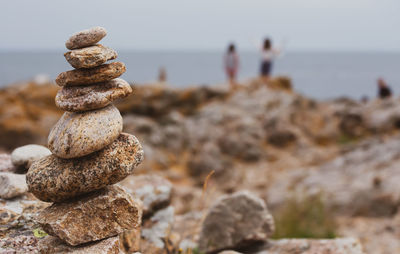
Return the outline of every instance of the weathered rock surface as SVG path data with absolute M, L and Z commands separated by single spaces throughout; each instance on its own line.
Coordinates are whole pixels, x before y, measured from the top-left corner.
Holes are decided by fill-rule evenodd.
M 57 106 L 61 109 L 66 111 L 77 112 L 90 110 L 102 108 L 110 104 L 115 100 L 123 98 L 127 96 L 132 93 L 132 89 L 128 82 L 118 78 L 107 82 L 101 83 L 85 86 L 79 86 L 63 87 L 57 94 L 55 101 Z
M 78 32 L 74 34 L 67 40 L 65 44 L 66 48 L 71 50 L 74 49 L 86 47 L 91 46 L 95 44 L 105 37 L 107 33 L 106 29 L 102 27 L 94 27 L 89 29 Z
M 10 154 L 2 153 L 4 154 L 0 154 L 0 172 L 13 172 L 17 171 L 17 169 L 12 163 L 11 156 Z
M 4 172 L 0 172 L 0 198 L 8 199 L 16 197 L 21 195 L 27 192 L 28 189 L 26 184 L 25 175 L 21 174 L 8 173 Z
M 143 214 L 145 217 L 153 213 L 157 210 L 164 207 L 168 206 L 171 200 L 172 190 L 172 184 L 167 180 L 159 176 L 155 175 L 141 175 L 135 176 L 133 175 L 128 177 L 123 181 L 119 184 L 126 188 L 127 191 L 134 195 L 142 201 L 143 205 Z
M 71 86 L 86 85 L 91 84 L 108 81 L 118 77 L 122 75 L 126 70 L 125 65 L 121 62 L 112 62 L 114 63 L 104 64 L 93 68 L 87 69 L 77 69 L 63 72 L 58 75 L 56 79 L 56 83 L 60 86 Z
M 31 144 L 30 145 L 26 145 L 21 147 L 16 148 L 11 154 L 11 159 L 13 164 L 17 167 L 21 167 L 27 170 L 31 165 L 34 161 L 42 158 L 51 154 L 51 151 L 47 148 L 43 146 L 39 145 Z
M 96 110 L 81 113 L 65 112 L 60 119 L 52 129 L 48 138 L 48 146 L 52 153 L 62 158 L 75 158 L 84 156 L 99 150 L 113 142 L 119 135 L 122 131 L 123 124 L 122 121 L 122 117 L 116 107 L 112 105 L 108 106 L 108 107 Z
M 134 168 L 143 160 L 143 151 L 141 146 L 137 139 L 133 135 L 122 133 L 113 143 L 101 150 L 92 154 L 82 157 L 74 159 L 64 159 L 51 155 L 37 161 L 32 165 L 27 174 L 27 182 L 29 190 L 39 199 L 49 202 L 53 202 L 60 201 L 82 194 L 105 187 L 105 186 L 119 182 L 127 176 L 133 173 Z
M 75 246 L 80 244 L 94 241 L 117 235 L 125 230 L 128 230 L 140 227 L 142 211 L 140 202 L 134 201 L 130 195 L 124 190 L 117 186 L 108 186 L 106 188 L 66 202 L 56 203 L 40 212 L 37 218 L 38 223 L 42 226 L 45 231 L 51 235 L 56 236 L 71 245 Z
M 136 252 L 140 250 L 141 234 L 140 228 L 135 228 L 130 230 L 126 230 L 119 235 L 120 241 L 120 249 L 121 249 L 126 253 L 132 253 Z
M 222 250 L 244 248 L 259 243 L 265 242 L 274 231 L 274 223 L 273 218 L 269 212 L 263 200 L 245 191 L 242 191 L 223 197 L 212 206 L 208 212 L 206 217 L 203 223 L 199 241 L 199 247 L 201 251 L 208 253 L 214 253 Z
M 117 58 L 117 52 L 112 49 L 108 47 L 99 44 L 97 45 L 88 47 L 80 49 L 76 49 L 65 53 L 64 55 L 66 59 L 71 65 L 72 67 L 77 68 L 91 68 L 99 66 L 104 63 L 110 60 Z

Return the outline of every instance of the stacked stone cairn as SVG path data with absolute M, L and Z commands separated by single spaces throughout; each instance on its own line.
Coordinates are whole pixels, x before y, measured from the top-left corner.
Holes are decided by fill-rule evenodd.
M 66 111 L 50 132 L 48 139 L 48 146 L 52 154 L 34 162 L 29 169 L 26 180 L 29 190 L 40 200 L 54 203 L 37 214 L 36 220 L 47 233 L 60 239 L 70 245 L 74 246 L 115 236 L 128 230 L 135 230 L 140 227 L 142 214 L 141 204 L 130 196 L 123 188 L 113 185 L 133 173 L 134 168 L 143 161 L 143 149 L 135 136 L 122 132 L 123 122 L 119 110 L 111 103 L 115 100 L 123 98 L 132 93 L 132 88 L 128 83 L 118 77 L 125 72 L 125 65 L 120 62 L 105 63 L 117 57 L 117 53 L 112 49 L 97 43 L 106 35 L 106 29 L 99 27 L 95 27 L 77 33 L 71 36 L 66 43 L 66 47 L 71 50 L 64 54 L 65 58 L 76 69 L 60 73 L 55 82 L 63 88 L 56 95 L 56 105 Z

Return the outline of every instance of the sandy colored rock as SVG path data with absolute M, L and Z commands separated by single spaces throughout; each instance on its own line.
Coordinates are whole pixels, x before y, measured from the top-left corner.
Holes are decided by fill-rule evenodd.
M 132 253 L 136 252 L 140 250 L 141 234 L 140 227 L 129 230 L 126 230 L 122 233 L 119 235 L 120 245 L 120 249 L 124 250 L 125 253 Z
M 118 77 L 122 75 L 126 70 L 126 68 L 124 64 L 120 62 L 115 62 L 108 64 L 104 64 L 93 68 L 87 69 L 77 69 L 63 72 L 58 75 L 56 79 L 56 83 L 60 86 L 69 86 L 84 85 L 102 82 L 108 81 Z
M 62 158 L 75 158 L 84 156 L 99 150 L 110 144 L 118 137 L 122 130 L 123 125 L 122 121 L 122 117 L 116 107 L 111 105 L 106 108 L 80 113 L 65 112 L 60 119 L 52 129 L 48 138 L 48 146 L 52 153 Z
M 274 223 L 272 215 L 269 212 L 263 200 L 246 191 L 242 191 L 230 195 L 224 196 L 211 207 L 203 223 L 199 241 L 199 249 L 204 252 L 209 253 L 213 253 L 224 250 L 243 248 L 254 245 L 256 243 L 265 242 L 274 231 Z
M 22 167 L 26 169 L 27 170 L 34 161 L 42 158 L 51 154 L 50 150 L 49 149 L 45 147 L 40 145 L 30 144 L 31 145 L 27 145 L 16 148 L 11 154 L 11 159 L 13 164 L 17 167 Z
M 100 65 L 110 60 L 117 58 L 117 52 L 112 49 L 108 47 L 99 44 L 81 49 L 76 49 L 65 53 L 64 55 L 66 59 L 72 67 L 77 68 L 92 68 Z
M 98 27 L 92 27 L 92 28 L 81 31 L 74 34 L 67 40 L 65 44 L 66 48 L 71 50 L 74 49 L 86 47 L 94 45 L 106 36 L 107 32 L 105 28 L 97 26 Z
M 75 112 L 84 111 L 102 108 L 112 103 L 112 101 L 123 98 L 127 96 L 132 93 L 132 89 L 128 82 L 122 79 L 118 78 L 113 80 L 86 86 L 79 86 L 63 87 L 57 94 L 55 100 L 57 107 L 63 110 L 68 111 Z
M 67 202 L 55 203 L 38 214 L 37 221 L 48 234 L 59 237 L 62 240 L 73 246 L 106 238 L 117 235 L 125 230 L 128 230 L 140 227 L 142 211 L 140 202 L 134 201 L 130 195 L 123 189 L 117 186 L 108 186 L 107 188 L 85 195 Z
M 27 192 L 27 187 L 25 179 L 25 175 L 21 174 L 8 173 L 4 172 L 0 172 L 0 198 L 8 199 L 13 198 L 17 196 L 19 196 Z
M 138 140 L 133 135 L 122 133 L 113 143 L 98 152 L 82 157 L 74 159 L 64 159 L 51 155 L 33 163 L 27 174 L 27 182 L 29 190 L 39 199 L 44 201 L 51 202 L 61 201 L 75 196 L 93 191 L 118 182 L 133 173 L 134 168 L 143 161 L 143 150 Z

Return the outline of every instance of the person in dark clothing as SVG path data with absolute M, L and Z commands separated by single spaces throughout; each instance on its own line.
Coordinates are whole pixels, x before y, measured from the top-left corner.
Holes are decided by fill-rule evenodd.
M 391 97 L 392 96 L 392 92 L 390 88 L 382 78 L 379 78 L 377 82 L 378 86 L 378 97 L 381 99 L 386 99 Z

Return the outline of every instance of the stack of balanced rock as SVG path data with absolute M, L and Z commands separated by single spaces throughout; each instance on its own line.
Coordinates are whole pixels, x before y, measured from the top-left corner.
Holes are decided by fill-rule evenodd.
M 122 132 L 122 118 L 118 109 L 111 103 L 115 100 L 126 97 L 133 91 L 130 85 L 118 77 L 125 72 L 125 66 L 122 62 L 105 63 L 116 58 L 117 54 L 113 49 L 97 44 L 106 34 L 106 30 L 100 27 L 96 27 L 73 34 L 65 44 L 70 51 L 64 54 L 68 62 L 76 69 L 60 73 L 55 82 L 63 88 L 58 92 L 55 100 L 58 107 L 66 111 L 50 132 L 48 139 L 48 146 L 52 154 L 34 162 L 27 173 L 27 182 L 29 190 L 40 200 L 54 203 L 38 214 L 37 221 L 48 234 L 55 236 L 72 246 L 112 237 L 126 230 L 132 230 L 140 227 L 142 214 L 140 202 L 135 200 L 121 188 L 113 185 L 133 173 L 134 168 L 143 161 L 143 150 L 135 136 Z

